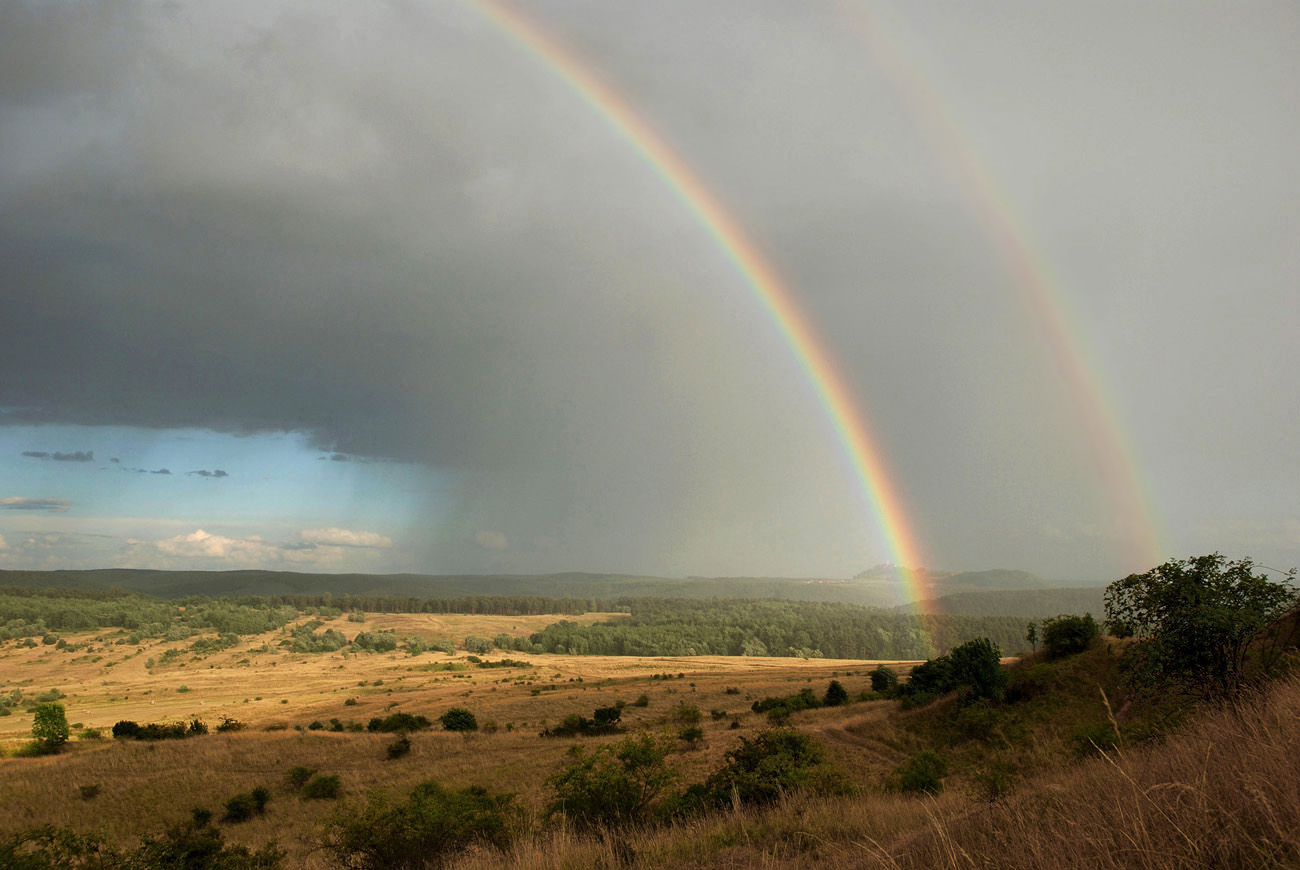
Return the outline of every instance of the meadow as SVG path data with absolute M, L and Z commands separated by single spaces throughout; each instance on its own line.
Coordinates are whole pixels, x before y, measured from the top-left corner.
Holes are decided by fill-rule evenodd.
M 300 870 L 388 865 L 347 862 L 329 847 L 331 832 L 371 811 L 379 794 L 396 810 L 421 783 L 514 795 L 513 834 L 494 848 L 478 841 L 431 865 L 462 870 L 604 868 L 1045 868 L 1300 867 L 1300 686 L 1294 594 L 1277 588 L 1277 600 L 1248 650 L 1252 677 L 1230 701 L 1188 701 L 1201 681 L 1189 672 L 1165 691 L 1140 691 L 1131 680 L 1132 651 L 1151 649 L 1132 638 L 1100 635 L 1092 617 L 1061 617 L 1043 628 L 1054 647 L 1000 661 L 988 640 L 972 640 L 931 662 L 885 662 L 905 683 L 881 690 L 876 661 L 783 657 L 561 655 L 506 650 L 511 638 L 533 637 L 562 618 L 578 626 L 633 618 L 619 613 L 504 615 L 304 612 L 283 611 L 272 629 L 237 637 L 212 631 L 169 641 L 116 627 L 0 642 L 0 793 L 0 853 L 7 837 L 43 824 L 86 833 L 123 849 L 207 813 L 226 843 L 257 849 L 274 840 L 285 853 L 282 867 Z M 656 736 L 670 782 L 650 811 L 615 827 L 585 826 L 577 814 L 550 814 L 564 772 L 632 743 L 637 733 Z M 816 750 L 809 776 L 763 803 L 712 785 L 738 755 L 779 733 Z M 348 634 L 386 632 L 436 643 L 456 638 L 456 649 L 413 653 L 419 643 L 380 653 L 353 643 L 330 652 L 294 652 L 305 628 Z M 34 700 L 58 699 L 72 725 L 73 737 L 57 754 L 31 755 Z M 207 733 L 167 740 L 112 739 L 109 731 L 120 721 L 206 723 Z M 542 736 L 545 731 L 617 709 L 618 728 L 587 735 Z M 400 736 L 367 727 L 395 714 L 427 717 L 433 727 Z M 261 792 L 265 811 L 240 822 L 228 817 L 231 797 Z M 461 733 L 441 729 L 438 718 L 455 707 L 471 711 L 479 729 Z M 337 778 L 340 794 L 309 800 L 306 776 Z M 802 697 L 828 702 L 764 713 L 766 702 Z M 184 606 L 177 621 L 155 624 L 164 633 L 186 625 Z M 489 653 L 471 638 L 497 638 Z
M 301 801 L 282 786 L 289 768 L 304 766 L 341 777 L 347 795 L 358 799 L 375 787 L 399 795 L 423 780 L 513 792 L 530 808 L 541 808 L 547 800 L 547 778 L 563 765 L 574 742 L 601 743 L 615 738 L 546 739 L 537 735 L 570 714 L 590 716 L 594 709 L 624 702 L 622 725 L 627 729 L 670 729 L 681 706 L 700 710 L 704 739 L 682 754 L 685 767 L 702 777 L 738 739 L 768 727 L 767 717 L 750 711 L 754 699 L 812 688 L 819 694 L 836 678 L 855 696 L 867 690 L 874 662 L 791 658 L 576 656 L 506 652 L 409 655 L 406 651 L 294 654 L 278 645 L 305 616 L 285 628 L 241 638 L 236 646 L 203 655 L 188 651 L 196 639 L 118 644 L 124 631 L 108 630 L 60 636 L 75 652 L 43 644 L 28 648 L 12 642 L 0 646 L 0 691 L 60 695 L 75 737 L 58 756 L 0 759 L 0 835 L 46 823 L 102 832 L 125 842 L 187 819 L 196 805 L 218 810 L 227 797 L 264 784 L 277 793 L 267 814 L 226 831 L 228 841 L 257 845 L 274 838 L 289 852 L 289 867 L 329 866 L 315 850 L 317 830 L 338 807 L 334 801 Z M 341 617 L 323 622 L 318 631 L 392 630 L 404 637 L 526 636 L 562 618 L 581 623 L 621 618 L 619 614 L 591 613 L 580 616 L 490 616 L 455 614 L 367 614 L 363 625 Z M 806 726 L 827 737 L 832 757 L 859 771 L 864 784 L 882 775 L 906 757 L 902 750 L 866 759 L 850 732 L 886 715 L 887 702 L 852 705 L 850 717 L 830 709 L 803 714 Z M 355 728 L 398 711 L 435 718 L 451 707 L 470 708 L 481 726 L 477 733 L 459 734 L 436 730 L 411 733 L 411 755 L 390 763 L 384 759 L 393 734 L 329 730 L 331 719 Z M 213 729 L 224 720 L 238 720 L 243 730 L 152 743 L 110 739 L 115 722 L 188 722 L 196 717 Z M 31 738 L 32 714 L 17 710 L 0 719 L 0 745 L 12 753 Z M 89 729 L 98 729 L 100 738 L 78 737 Z M 512 667 L 482 667 L 506 659 Z

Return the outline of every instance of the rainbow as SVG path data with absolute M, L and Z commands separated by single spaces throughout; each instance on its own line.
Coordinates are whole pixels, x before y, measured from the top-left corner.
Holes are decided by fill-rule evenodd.
M 1134 450 L 1086 342 L 1064 287 L 989 167 L 935 89 L 880 22 L 861 2 L 838 1 L 841 9 L 912 118 L 921 135 L 946 166 L 1003 259 L 1024 304 L 1030 312 L 1054 366 L 1066 388 L 1081 425 L 1095 465 L 1112 504 L 1114 531 L 1123 535 L 1126 561 L 1135 570 L 1144 570 L 1168 557 L 1148 492 L 1138 473 Z
M 881 450 L 835 364 L 798 305 L 791 290 L 730 213 L 690 167 L 623 98 L 574 55 L 520 13 L 494 0 L 472 0 L 471 4 L 500 30 L 554 72 L 636 152 L 669 188 L 725 254 L 783 338 L 818 397 L 844 449 L 867 507 L 878 519 L 909 601 L 922 602 L 930 599 L 921 567 L 926 563 L 897 488 L 886 471 Z

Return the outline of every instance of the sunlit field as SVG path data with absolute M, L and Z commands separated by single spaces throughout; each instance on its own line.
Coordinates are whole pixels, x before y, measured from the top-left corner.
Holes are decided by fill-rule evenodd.
M 548 739 L 538 733 L 570 714 L 591 715 L 594 709 L 624 702 L 622 725 L 629 730 L 669 731 L 679 705 L 699 708 L 704 741 L 681 750 L 681 766 L 702 778 L 740 738 L 768 726 L 767 717 L 750 711 L 754 699 L 811 688 L 820 695 L 837 678 L 854 698 L 868 689 L 873 662 L 819 659 L 698 657 L 660 658 L 541 655 L 499 651 L 486 655 L 344 652 L 292 655 L 279 647 L 284 630 L 243 638 L 237 647 L 201 656 L 186 650 L 193 640 L 120 645 L 116 629 L 62 636 L 68 644 L 92 644 L 74 653 L 48 645 L 0 647 L 0 670 L 6 692 L 18 687 L 27 697 L 58 690 L 73 728 L 73 739 L 60 756 L 0 760 L 0 830 L 10 832 L 44 823 L 102 830 L 124 842 L 188 818 L 196 806 L 218 811 L 226 798 L 264 784 L 275 796 L 267 815 L 227 830 L 230 841 L 257 845 L 275 837 L 289 851 L 288 866 L 314 866 L 315 836 L 338 802 L 301 800 L 283 784 L 287 770 L 302 765 L 342 777 L 346 798 L 360 798 L 376 787 L 396 795 L 429 778 L 456 787 L 474 784 L 516 793 L 534 812 L 547 802 L 547 778 L 562 765 L 571 746 L 617 739 L 612 737 Z M 800 713 L 799 726 L 822 739 L 832 760 L 844 761 L 866 785 L 905 758 L 908 740 L 882 755 L 878 741 L 866 756 L 864 742 L 854 735 L 882 719 L 888 704 L 873 702 Z M 394 629 L 399 635 L 462 640 L 467 635 L 528 634 L 564 617 L 586 623 L 619 616 L 592 612 L 580 617 L 369 614 L 362 626 L 340 617 L 323 625 L 343 631 Z M 330 731 L 335 722 L 355 729 L 396 710 L 435 719 L 434 730 L 412 733 L 410 756 L 390 762 L 385 757 L 394 734 Z M 109 732 L 116 721 L 176 722 L 202 719 L 213 731 L 189 739 L 148 742 L 112 740 Z M 32 714 L 17 712 L 0 720 L 0 740 L 12 752 L 31 737 Z M 481 728 L 465 736 L 440 730 L 436 718 L 454 705 L 472 710 Z M 227 718 L 244 723 L 239 732 L 215 733 Z M 512 666 L 484 668 L 483 664 L 509 659 Z M 97 787 L 94 797 L 82 798 L 83 787 Z M 99 728 L 99 740 L 79 735 Z

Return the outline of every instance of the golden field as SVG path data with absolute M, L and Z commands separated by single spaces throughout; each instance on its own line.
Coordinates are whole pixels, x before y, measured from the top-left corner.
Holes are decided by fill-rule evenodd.
M 27 697 L 57 688 L 75 734 L 67 750 L 56 757 L 0 759 L 0 834 L 48 823 L 103 831 L 125 842 L 187 818 L 197 805 L 219 812 L 225 798 L 263 784 L 275 793 L 266 816 L 227 829 L 228 840 L 257 845 L 275 837 L 288 852 L 290 867 L 327 866 L 315 849 L 320 824 L 339 807 L 335 801 L 302 801 L 284 785 L 285 772 L 298 765 L 341 776 L 348 800 L 379 787 L 396 795 L 425 780 L 515 792 L 534 811 L 546 804 L 546 778 L 563 765 L 570 746 L 616 738 L 546 739 L 537 732 L 571 714 L 591 716 L 593 709 L 624 701 L 623 724 L 629 728 L 668 729 L 678 704 L 700 708 L 706 737 L 701 747 L 674 756 L 689 778 L 702 779 L 740 735 L 751 735 L 767 725 L 766 717 L 749 711 L 754 699 L 811 688 L 820 696 L 830 679 L 839 679 L 853 696 L 867 689 L 873 662 L 816 659 L 699 657 L 657 658 L 539 655 L 498 651 L 482 659 L 527 661 L 533 667 L 479 668 L 462 653 L 289 653 L 278 647 L 282 631 L 242 639 L 237 647 L 201 656 L 187 652 L 161 663 L 168 649 L 186 649 L 194 640 L 117 645 L 118 631 L 63 636 L 68 643 L 92 642 L 89 651 L 0 646 L 0 690 L 20 688 Z M 874 702 L 798 714 L 798 726 L 817 734 L 858 783 L 869 786 L 904 759 L 914 741 L 898 733 L 891 749 L 885 718 L 891 704 Z M 369 614 L 364 625 L 340 619 L 324 624 L 348 634 L 391 627 L 399 635 L 462 639 L 467 635 L 528 634 L 564 617 L 590 623 L 618 615 L 504 617 L 433 614 Z M 311 722 L 360 722 L 398 711 L 435 718 L 452 706 L 469 707 L 485 730 L 465 736 L 436 730 L 411 734 L 412 754 L 387 762 L 385 749 L 395 735 L 306 730 Z M 213 728 L 226 716 L 245 723 L 244 731 L 157 742 L 115 741 L 107 737 L 115 721 L 186 721 L 196 716 Z M 0 744 L 14 750 L 30 738 L 31 713 L 17 713 L 0 719 Z M 102 728 L 104 739 L 78 739 L 82 728 Z M 82 799 L 81 786 L 99 786 L 96 797 Z M 632 704 L 642 694 L 649 700 L 644 708 Z

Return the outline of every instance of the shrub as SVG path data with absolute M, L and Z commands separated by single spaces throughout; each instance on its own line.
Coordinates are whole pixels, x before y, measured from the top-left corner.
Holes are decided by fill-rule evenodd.
M 403 735 L 386 747 L 387 756 L 388 760 L 393 760 L 404 756 L 410 753 L 411 749 L 411 743 L 408 737 Z
M 89 800 L 98 796 L 101 792 L 101 788 L 99 784 L 92 784 L 88 785 L 82 785 L 78 787 L 80 796 L 84 800 Z
M 225 804 L 226 811 L 222 821 L 236 823 L 249 820 L 255 815 L 261 815 L 265 813 L 265 807 L 270 798 L 270 793 L 265 787 L 257 787 L 250 792 L 238 794 L 228 799 Z
M 440 719 L 443 728 L 448 731 L 469 732 L 478 730 L 478 724 L 476 718 L 472 712 L 465 708 L 459 707 L 454 707 L 443 713 Z
M 492 638 L 471 635 L 466 637 L 463 644 L 464 649 L 469 653 L 484 654 L 490 653 L 494 650 L 496 646 Z
M 839 775 L 825 764 L 823 747 L 809 736 L 788 728 L 776 728 L 761 733 L 752 740 L 742 737 L 739 745 L 726 753 L 723 766 L 709 776 L 704 785 L 708 801 L 716 806 L 724 806 L 735 800 L 745 804 L 766 804 L 776 800 L 784 793 L 800 790 L 835 791 L 843 787 Z
M 336 799 L 341 793 L 342 789 L 341 778 L 337 775 L 315 775 L 301 787 L 301 797 L 308 800 L 321 799 Z
M 375 717 L 370 720 L 366 729 L 371 732 L 385 732 L 390 733 L 423 730 L 430 728 L 433 723 L 425 716 L 396 712 L 384 718 Z
M 849 698 L 848 692 L 838 680 L 831 680 L 822 701 L 824 706 L 832 707 L 842 705 L 848 702 Z
M 115 738 L 137 738 L 141 729 L 138 723 L 130 720 L 122 720 L 114 724 L 111 735 Z
M 1048 656 L 1055 659 L 1083 652 L 1090 648 L 1100 635 L 1100 628 L 1089 612 L 1083 616 L 1073 615 L 1063 615 L 1043 621 L 1041 639 Z
M 943 757 L 931 750 L 924 750 L 911 758 L 894 772 L 892 785 L 896 790 L 909 793 L 937 794 L 943 787 L 943 779 L 948 773 L 947 763 Z
M 678 739 L 686 743 L 689 749 L 696 749 L 704 737 L 704 730 L 697 725 L 689 725 L 680 729 L 677 734 Z
M 230 732 L 234 732 L 242 730 L 246 727 L 244 723 L 231 717 L 223 716 L 221 722 L 217 725 L 215 730 L 221 733 Z
M 647 707 L 649 704 L 649 697 L 645 694 L 640 694 L 631 704 L 631 706 L 641 708 Z
M 516 836 L 520 826 L 520 813 L 511 794 L 493 794 L 476 785 L 456 791 L 445 789 L 433 781 L 415 786 L 406 802 L 394 805 L 380 792 L 372 793 L 364 809 L 351 808 L 338 814 L 328 825 L 326 847 L 343 866 L 359 870 L 416 869 L 442 866 L 446 859 L 475 845 L 505 849 Z
M 63 705 L 52 702 L 40 703 L 35 709 L 31 735 L 39 745 L 42 752 L 49 753 L 57 752 L 69 738 L 70 730 Z
M 898 676 L 893 670 L 884 665 L 880 665 L 870 672 L 871 687 L 872 691 L 881 694 L 892 694 L 898 687 Z
M 660 792 L 679 775 L 666 761 L 671 745 L 646 734 L 626 738 L 619 743 L 603 746 L 589 753 L 578 747 L 573 764 L 553 775 L 549 781 L 556 795 L 548 807 L 549 814 L 562 814 L 578 827 L 613 826 L 642 821 L 648 819 Z
M 187 729 L 187 733 L 191 736 L 207 734 L 209 729 L 205 722 L 195 717 L 190 722 Z

